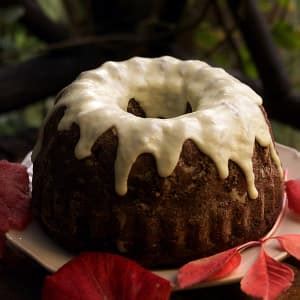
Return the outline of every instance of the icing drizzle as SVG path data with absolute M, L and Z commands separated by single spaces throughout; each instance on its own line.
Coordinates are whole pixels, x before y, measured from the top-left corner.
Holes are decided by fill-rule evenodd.
M 132 165 L 141 153 L 152 153 L 156 160 L 159 176 L 168 177 L 176 166 L 185 140 L 192 139 L 200 150 L 211 158 L 216 165 L 222 180 L 228 176 L 228 161 L 231 160 L 238 164 L 243 171 L 248 185 L 248 195 L 255 200 L 258 195 L 254 182 L 252 158 L 255 140 L 262 146 L 269 147 L 271 156 L 282 174 L 280 161 L 274 147 L 267 123 L 260 108 L 263 100 L 254 91 L 221 69 L 212 67 L 205 63 L 197 60 L 184 61 L 166 56 L 153 59 L 135 57 L 123 62 L 108 62 L 96 69 L 82 73 L 74 82 L 65 89 L 61 99 L 54 107 L 52 112 L 60 106 L 66 106 L 65 113 L 58 126 L 58 130 L 68 130 L 74 122 L 80 127 L 80 138 L 75 148 L 75 155 L 79 160 L 91 155 L 91 149 L 98 137 L 113 126 L 118 132 L 118 147 L 115 165 L 115 190 L 120 196 L 127 193 L 127 181 Z M 147 118 L 138 117 L 126 111 L 129 101 L 133 97 L 145 111 Z M 42 133 L 33 152 L 33 160 L 38 153 L 42 143 Z M 184 114 L 188 102 L 192 106 L 192 112 Z

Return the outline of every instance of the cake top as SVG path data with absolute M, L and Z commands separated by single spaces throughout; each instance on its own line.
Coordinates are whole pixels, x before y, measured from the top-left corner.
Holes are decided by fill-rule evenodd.
M 219 68 L 214 68 L 203 62 L 196 60 L 184 61 L 166 56 L 152 59 L 136 57 L 120 62 L 107 62 L 98 68 L 81 74 L 75 81 L 66 88 L 50 114 L 59 107 L 66 106 L 65 113 L 58 126 L 58 130 L 69 130 L 74 122 L 79 125 L 80 131 L 80 138 L 75 148 L 75 155 L 79 160 L 88 157 L 95 142 L 108 129 L 115 128 L 118 135 L 118 147 L 115 165 L 115 189 L 120 196 L 127 193 L 127 181 L 131 168 L 137 157 L 143 153 L 151 153 L 155 157 L 159 176 L 168 177 L 176 166 L 185 140 L 191 139 L 201 151 L 210 157 L 215 163 L 221 178 L 225 179 L 229 175 L 228 164 L 229 160 L 234 161 L 243 170 L 248 186 L 248 195 L 255 199 L 258 195 L 254 182 L 252 159 L 255 141 L 265 147 L 269 147 L 273 159 L 282 173 L 280 162 L 274 146 L 268 125 L 261 109 L 262 99 L 250 88 Z M 146 118 L 141 118 L 126 111 L 130 99 L 135 99 L 146 113 Z M 41 148 L 43 135 L 41 130 L 41 135 L 34 150 L 33 160 Z M 188 103 L 191 107 L 193 112 L 185 113 Z

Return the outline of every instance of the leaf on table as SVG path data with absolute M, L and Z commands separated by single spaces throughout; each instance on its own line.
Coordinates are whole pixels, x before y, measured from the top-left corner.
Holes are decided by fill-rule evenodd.
M 189 262 L 179 269 L 177 276 L 179 287 L 184 288 L 201 282 L 223 278 L 228 275 L 234 270 L 238 267 L 241 261 L 241 256 L 238 251 L 237 247 L 230 249 L 212 256 Z
M 43 290 L 43 300 L 75 300 L 79 299 L 92 300 L 139 300 L 143 299 L 152 300 L 165 300 L 169 299 L 171 291 L 171 286 L 169 281 L 162 278 L 145 269 L 133 261 L 120 256 L 106 253 L 101 253 L 91 252 L 89 253 L 84 253 L 75 258 L 65 265 L 54 274 L 46 278 Z
M 20 230 L 24 229 L 31 219 L 31 200 L 29 188 L 29 178 L 25 167 L 18 163 L 12 163 L 2 160 L 0 163 L 0 240 L 4 240 L 4 235 L 8 230 L 13 229 Z M 0 250 L 0 257 L 3 252 L 3 242 L 0 242 L 1 245 Z
M 282 248 L 292 256 L 299 260 L 300 260 L 300 234 L 287 234 L 285 235 L 273 237 L 276 238 L 278 240 Z
M 242 291 L 249 295 L 253 297 L 260 298 L 267 300 L 271 300 L 275 299 L 284 291 L 290 287 L 294 279 L 294 275 L 293 271 L 289 267 L 282 263 L 278 262 L 265 253 L 263 247 L 261 247 L 260 253 L 257 259 L 251 267 L 243 278 L 241 282 L 241 287 Z
M 285 184 L 288 201 L 288 207 L 293 211 L 298 214 L 300 214 L 300 180 L 290 180 L 285 183 Z

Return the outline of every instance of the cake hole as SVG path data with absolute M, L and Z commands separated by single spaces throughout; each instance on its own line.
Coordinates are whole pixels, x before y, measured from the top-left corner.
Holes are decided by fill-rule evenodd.
M 193 112 L 191 104 L 188 102 L 187 101 L 186 107 L 185 114 L 192 113 Z
M 129 100 L 127 108 L 127 112 L 139 117 L 144 118 L 146 118 L 146 115 L 144 111 L 140 105 L 136 100 L 132 98 L 132 99 Z
M 146 114 L 144 110 L 138 101 L 133 98 L 131 98 L 128 103 L 127 108 L 127 112 L 139 117 L 143 118 L 147 118 Z M 194 112 L 193 111 L 191 104 L 188 102 L 186 104 L 185 112 L 182 114 L 177 115 L 174 117 L 190 113 Z M 166 117 L 160 116 L 156 116 L 156 118 L 161 119 L 167 119 Z

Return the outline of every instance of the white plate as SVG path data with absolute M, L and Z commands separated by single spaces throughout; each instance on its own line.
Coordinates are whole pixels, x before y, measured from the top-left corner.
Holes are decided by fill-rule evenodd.
M 11 230 L 6 235 L 8 241 L 26 253 L 51 272 L 54 272 L 72 258 L 72 254 L 64 250 L 47 236 L 36 222 L 32 222 L 23 232 Z M 206 283 L 196 286 L 197 288 L 207 286 L 211 286 L 232 283 L 240 280 L 257 257 L 259 248 L 256 247 L 245 250 L 242 254 L 242 260 L 240 265 L 235 271 L 225 278 Z M 300 153 L 293 149 L 282 145 L 277 144 L 277 148 L 284 168 L 288 170 L 288 179 L 300 178 Z M 285 215 L 280 225 L 277 229 L 274 235 L 300 233 L 300 218 L 288 211 Z M 276 241 L 270 240 L 266 245 L 266 250 L 270 256 L 277 260 L 285 258 L 288 254 L 279 249 Z M 157 270 L 153 272 L 160 276 L 169 280 L 173 283 L 175 283 L 177 269 L 169 269 L 167 270 Z M 30 157 L 28 154 L 23 163 L 30 166 Z M 28 172 L 32 172 L 31 168 Z

